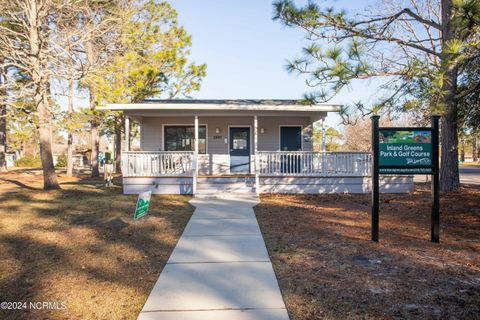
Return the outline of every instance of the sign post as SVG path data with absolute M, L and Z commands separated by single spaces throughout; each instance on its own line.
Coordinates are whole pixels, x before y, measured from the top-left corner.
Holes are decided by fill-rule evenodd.
M 387 127 L 383 128 L 379 127 L 379 116 L 375 115 L 371 117 L 372 121 L 372 145 L 373 157 L 372 180 L 372 240 L 378 242 L 379 236 L 379 174 L 428 174 L 433 176 L 432 181 L 432 201 L 431 224 L 431 241 L 435 242 L 439 242 L 439 145 L 438 133 L 439 131 L 439 116 L 432 116 L 431 121 L 431 127 Z
M 378 242 L 379 240 L 379 168 L 378 170 L 379 163 L 379 159 L 378 155 L 379 151 L 379 120 L 380 116 L 376 115 L 371 117 L 372 121 L 372 139 L 373 157 L 372 180 L 372 208 L 371 217 L 372 221 L 371 236 L 373 241 Z
M 432 136 L 432 150 L 433 164 L 433 175 L 431 183 L 432 200 L 431 223 L 431 241 L 438 243 L 439 241 L 439 231 L 440 209 L 439 182 L 439 122 L 440 116 L 431 116 Z
M 138 198 L 134 215 L 134 220 L 136 220 L 144 216 L 148 213 L 152 191 L 145 191 L 147 192 L 140 193 Z

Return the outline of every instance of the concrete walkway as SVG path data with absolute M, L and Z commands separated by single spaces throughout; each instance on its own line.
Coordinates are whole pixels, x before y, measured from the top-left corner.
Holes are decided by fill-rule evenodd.
M 174 320 L 289 320 L 288 316 L 272 266 L 253 209 L 259 199 L 253 196 L 249 197 L 244 198 L 216 199 L 200 199 L 196 198 L 190 201 L 196 208 L 192 217 L 148 298 L 138 318 L 142 320 L 152 319 Z

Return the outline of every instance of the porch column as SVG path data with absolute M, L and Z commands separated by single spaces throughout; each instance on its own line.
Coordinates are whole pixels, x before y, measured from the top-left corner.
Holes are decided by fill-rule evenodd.
M 199 134 L 198 117 L 199 116 L 195 115 L 194 120 L 194 150 L 193 169 L 193 180 L 192 191 L 194 196 L 196 193 L 197 186 L 198 166 L 198 162 L 199 142 Z
M 257 195 L 260 193 L 259 186 L 259 176 L 258 147 L 258 119 L 257 115 L 254 115 L 254 163 L 255 183 L 255 188 Z
M 125 151 L 130 151 L 130 125 L 129 116 L 127 115 L 125 115 Z
M 321 146 L 321 150 L 322 152 L 326 152 L 326 133 L 325 126 L 324 121 L 325 123 L 325 118 L 322 118 L 321 128 L 322 134 Z

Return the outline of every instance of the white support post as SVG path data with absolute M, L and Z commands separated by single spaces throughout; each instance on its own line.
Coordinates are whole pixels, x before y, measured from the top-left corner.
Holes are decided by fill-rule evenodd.
M 259 173 L 258 152 L 258 118 L 256 114 L 254 117 L 254 162 L 255 182 L 255 189 L 257 196 L 260 192 L 259 179 Z
M 130 124 L 129 117 L 127 114 L 125 117 L 125 151 L 130 151 Z
M 325 123 L 324 125 L 325 120 L 326 119 L 322 118 L 321 127 L 322 135 L 321 146 L 321 150 L 322 152 L 326 152 L 326 136 Z
M 193 170 L 193 180 L 192 191 L 194 196 L 195 196 L 197 188 L 198 165 L 199 142 L 199 133 L 198 116 L 194 116 L 194 149 Z

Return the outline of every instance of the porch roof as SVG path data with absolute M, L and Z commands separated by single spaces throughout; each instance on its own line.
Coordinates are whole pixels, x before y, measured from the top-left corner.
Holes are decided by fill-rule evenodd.
M 246 115 L 271 116 L 308 116 L 315 119 L 320 119 L 326 116 L 326 112 L 339 112 L 342 105 L 334 104 L 305 104 L 304 100 L 284 99 L 187 99 L 178 100 L 150 99 L 139 103 L 113 104 L 108 104 L 98 109 L 123 111 L 127 114 L 134 117 L 157 116 L 187 116 L 191 115 L 208 116 L 242 116 Z

